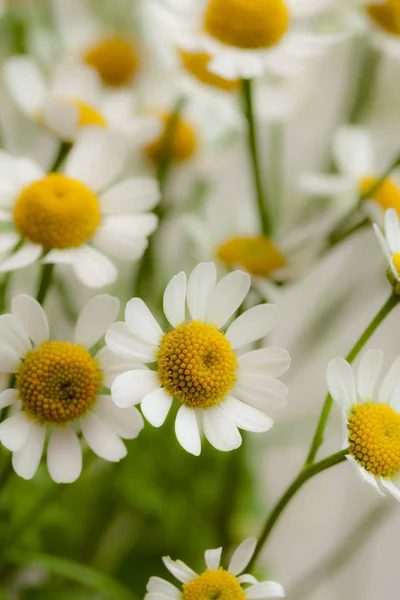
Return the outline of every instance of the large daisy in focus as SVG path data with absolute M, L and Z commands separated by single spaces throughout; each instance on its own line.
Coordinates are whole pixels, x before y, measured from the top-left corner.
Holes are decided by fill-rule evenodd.
M 179 559 L 175 561 L 168 557 L 163 557 L 164 564 L 168 570 L 181 584 L 179 589 L 167 581 L 158 577 L 151 577 L 147 585 L 147 593 L 144 600 L 154 600 L 158 598 L 165 600 L 201 600 L 216 598 L 223 600 L 262 600 L 272 598 L 281 598 L 285 596 L 283 588 L 280 584 L 272 581 L 264 581 L 260 582 L 251 574 L 241 574 L 249 563 L 256 547 L 256 539 L 248 538 L 236 549 L 231 559 L 227 570 L 220 566 L 221 560 L 222 548 L 207 550 L 205 556 L 206 570 L 199 575 Z
M 342 358 L 336 358 L 328 365 L 327 374 L 328 387 L 332 397 L 339 405 L 343 413 L 345 427 L 343 448 L 349 447 L 349 453 L 346 458 L 355 466 L 362 479 L 383 495 L 382 488 L 390 493 L 400 502 L 400 491 L 394 483 L 400 472 L 400 357 L 395 361 L 377 390 L 377 381 L 382 368 L 383 354 L 381 350 L 369 350 L 362 358 L 356 376 L 348 362 Z
M 14 56 L 5 61 L 3 76 L 6 89 L 13 100 L 28 117 L 44 125 L 63 140 L 73 141 L 83 127 L 96 126 L 108 129 L 124 137 L 132 148 L 144 147 L 159 135 L 161 128 L 160 119 L 155 115 L 134 116 L 131 90 L 115 92 L 104 96 L 99 75 L 91 66 L 71 61 L 65 61 L 55 68 L 51 77 L 47 78 L 35 61 L 31 58 L 23 56 Z
M 241 446 L 241 436 L 237 428 L 255 432 L 266 432 L 274 423 L 265 413 L 266 409 L 284 406 L 288 389 L 277 378 L 289 368 L 290 360 L 288 353 L 281 348 L 264 348 L 240 354 L 240 349 L 268 335 L 278 319 L 276 307 L 270 304 L 255 306 L 236 318 L 224 332 L 225 325 L 243 302 L 250 289 L 250 276 L 242 271 L 232 272 L 217 283 L 216 266 L 212 263 L 201 263 L 193 271 L 188 280 L 183 272 L 172 278 L 165 291 L 163 302 L 165 316 L 173 329 L 164 333 L 144 302 L 137 297 L 129 301 L 125 311 L 125 322 L 115 323 L 106 333 L 106 343 L 110 350 L 125 359 L 141 361 L 142 368 L 128 371 L 116 378 L 112 387 L 112 396 L 117 406 L 124 407 L 140 404 L 143 414 L 153 426 L 160 427 L 166 419 L 174 398 L 181 404 L 175 422 L 175 430 L 178 440 L 184 449 L 197 456 L 201 451 L 201 430 L 216 449 L 229 451 Z M 186 301 L 190 317 L 186 316 Z M 153 363 L 154 369 L 146 367 Z
M 0 272 L 12 271 L 31 264 L 41 258 L 42 262 L 66 264 L 70 265 L 79 281 L 85 285 L 95 288 L 113 283 L 117 277 L 117 269 L 109 257 L 128 261 L 139 260 L 148 243 L 147 238 L 157 227 L 157 217 L 149 212 L 159 201 L 158 185 L 155 179 L 144 177 L 127 179 L 114 183 L 123 170 L 127 153 L 127 146 L 120 137 L 97 128 L 88 128 L 80 137 L 68 156 L 62 173 L 46 173 L 30 159 L 16 158 L 4 152 L 0 156 L 0 183 L 2 191 L 0 202 L 0 220 L 8 222 L 15 231 L 0 233 L 0 247 L 2 251 L 14 249 L 20 238 L 20 248 L 0 263 Z
M 58 483 L 71 483 L 79 477 L 82 467 L 82 449 L 77 433 L 81 432 L 86 444 L 101 458 L 114 462 L 121 460 L 128 452 L 121 438 L 132 439 L 137 437 L 143 427 L 143 420 L 138 410 L 131 408 L 121 409 L 116 407 L 109 395 L 101 391 L 103 386 L 110 387 L 114 377 L 126 367 L 121 360 L 117 360 L 104 346 L 94 357 L 90 351 L 99 341 L 118 314 L 119 299 L 106 295 L 101 295 L 94 298 L 85 305 L 78 318 L 73 341 L 51 341 L 49 334 L 49 326 L 45 312 L 37 301 L 27 295 L 17 295 L 12 302 L 12 313 L 0 316 L 0 371 L 15 375 L 15 385 L 0 394 L 0 408 L 9 408 L 8 416 L 0 425 L 0 442 L 13 453 L 12 464 L 17 474 L 26 479 L 32 479 L 39 465 L 48 434 L 47 465 L 51 478 Z

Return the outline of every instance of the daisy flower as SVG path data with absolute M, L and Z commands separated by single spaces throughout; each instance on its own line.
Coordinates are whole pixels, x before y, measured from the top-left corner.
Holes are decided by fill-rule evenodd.
M 332 151 L 334 160 L 339 173 L 333 174 L 303 173 L 299 181 L 299 185 L 302 190 L 316 197 L 333 196 L 340 205 L 338 212 L 342 214 L 347 212 L 358 203 L 361 195 L 368 193 L 380 178 L 379 172 L 383 169 L 378 168 L 375 149 L 372 137 L 368 131 L 361 127 L 354 127 L 345 126 L 340 128 L 334 136 Z M 394 208 L 400 213 L 400 181 L 395 173 L 383 181 L 379 187 L 369 198 L 364 201 L 364 206 L 373 220 L 382 222 L 385 209 Z
M 156 598 L 161 598 L 167 600 L 203 600 L 207 598 L 217 598 L 233 600 L 283 598 L 285 594 L 282 585 L 272 581 L 264 581 L 260 582 L 253 576 L 249 574 L 241 574 L 249 563 L 254 553 L 257 541 L 253 538 L 248 538 L 238 546 L 232 557 L 227 570 L 220 566 L 221 560 L 222 548 L 207 550 L 205 556 L 206 569 L 200 576 L 180 560 L 173 561 L 170 557 L 163 557 L 163 561 L 166 568 L 182 584 L 179 589 L 167 581 L 158 577 L 151 577 L 147 585 L 147 593 L 144 600 L 152 600 Z
M 58 65 L 48 79 L 33 59 L 25 56 L 14 56 L 5 61 L 3 77 L 7 91 L 23 113 L 36 122 L 41 123 L 63 140 L 73 141 L 84 126 L 96 126 L 108 129 L 124 137 L 132 148 L 140 148 L 152 141 L 159 134 L 161 126 L 160 119 L 155 115 L 134 116 L 131 91 L 120 91 L 107 95 L 103 93 L 100 77 L 92 67 L 69 60 Z
M 359 22 L 362 28 L 369 36 L 375 46 L 385 53 L 399 59 L 400 57 L 400 4 L 398 0 L 354 0 L 353 5 L 345 3 L 345 10 L 357 11 Z
M 336 40 L 336 34 L 327 34 L 319 35 L 312 30 L 304 29 L 296 31 L 296 27 L 292 26 L 294 19 L 307 19 L 324 11 L 330 3 L 310 0 L 286 2 L 282 0 L 254 0 L 250 3 L 246 0 L 203 0 L 196 4 L 188 0 L 184 3 L 170 0 L 167 4 L 181 22 L 180 32 L 176 37 L 176 44 L 186 52 L 209 54 L 208 70 L 225 79 L 249 78 L 258 77 L 266 70 L 276 75 L 287 76 L 300 72 L 307 60 L 319 55 Z
M 159 197 L 158 185 L 155 179 L 144 177 L 127 179 L 114 183 L 124 167 L 127 149 L 125 144 L 120 137 L 97 128 L 88 128 L 81 135 L 69 154 L 62 173 L 46 173 L 30 159 L 16 158 L 3 151 L 0 156 L 0 181 L 2 189 L 0 219 L 16 230 L 0 233 L 0 248 L 12 249 L 21 238 L 22 247 L 0 263 L 0 272 L 7 272 L 32 264 L 41 257 L 44 263 L 70 264 L 79 282 L 93 288 L 105 286 L 117 279 L 117 270 L 114 264 L 108 257 L 130 261 L 139 259 L 148 243 L 147 238 L 157 227 L 157 216 L 148 212 L 157 204 Z
M 400 280 L 400 223 L 398 213 L 393 209 L 388 209 L 385 214 L 384 223 L 384 230 L 382 231 L 377 224 L 373 224 L 374 230 L 389 264 L 389 272 L 388 272 L 390 281 L 397 284 Z
M 159 427 L 165 422 L 174 397 L 181 403 L 175 422 L 175 431 L 179 442 L 185 450 L 195 455 L 201 452 L 201 430 L 216 449 L 229 451 L 241 446 L 241 436 L 237 428 L 255 432 L 267 432 L 274 423 L 264 410 L 282 406 L 286 403 L 287 387 L 276 378 L 289 368 L 290 358 L 285 350 L 278 348 L 265 348 L 239 354 L 240 349 L 268 335 L 278 319 L 276 307 L 270 304 L 256 306 L 246 311 L 229 325 L 226 332 L 221 331 L 244 300 L 250 290 L 250 275 L 237 270 L 217 282 L 216 266 L 212 263 L 201 263 L 193 271 L 188 280 L 183 272 L 173 277 L 165 291 L 163 301 L 164 313 L 173 330 L 164 333 L 144 302 L 137 297 L 129 301 L 125 311 L 125 322 L 115 323 L 106 333 L 106 343 L 110 350 L 123 358 L 142 361 L 142 368 L 128 371 L 116 378 L 112 387 L 112 396 L 117 406 L 124 407 L 140 404 L 143 413 L 152 426 Z M 153 370 L 145 366 L 152 363 L 156 365 Z M 186 300 L 190 317 L 186 318 Z
M 362 479 L 383 495 L 382 488 L 390 493 L 400 502 L 400 490 L 393 484 L 400 471 L 400 357 L 395 361 L 377 390 L 377 381 L 382 368 L 383 354 L 381 350 L 369 350 L 362 358 L 356 376 L 348 362 L 342 358 L 336 358 L 327 367 L 327 382 L 331 396 L 339 405 L 343 413 L 344 421 L 344 440 L 343 448 L 349 447 L 349 453 L 346 458 L 355 466 Z
M 15 374 L 15 385 L 0 394 L 0 405 L 2 409 L 9 407 L 8 417 L 0 424 L 0 442 L 12 453 L 12 464 L 17 474 L 26 479 L 32 479 L 39 465 L 48 433 L 47 458 L 48 471 L 54 481 L 60 483 L 71 483 L 79 477 L 82 467 L 82 449 L 77 433 L 81 432 L 84 440 L 94 453 L 106 460 L 116 462 L 122 459 L 128 452 L 121 438 L 132 439 L 137 437 L 143 427 L 143 420 L 138 410 L 133 408 L 118 409 L 108 395 L 102 391 L 103 386 L 109 387 L 115 376 L 124 368 L 120 358 L 116 361 L 114 356 L 104 347 L 93 357 L 90 351 L 103 336 L 107 328 L 114 322 L 119 310 L 119 300 L 109 295 L 99 295 L 90 300 L 83 308 L 78 318 L 72 342 L 66 341 L 51 341 L 49 334 L 49 324 L 44 310 L 36 300 L 26 295 L 18 295 L 12 299 L 12 313 L 0 316 L 0 371 Z

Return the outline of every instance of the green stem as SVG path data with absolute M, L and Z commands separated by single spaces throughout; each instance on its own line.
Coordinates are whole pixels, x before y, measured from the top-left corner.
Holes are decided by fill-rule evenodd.
M 392 294 L 369 324 L 346 357 L 346 360 L 351 364 L 364 346 L 378 327 L 392 310 L 400 301 L 400 297 L 394 294 Z M 305 464 L 307 466 L 313 463 L 317 453 L 323 442 L 323 436 L 327 423 L 333 402 L 332 396 L 328 393 L 323 406 L 318 423 Z
M 39 284 L 38 289 L 36 296 L 36 300 L 42 305 L 43 305 L 52 282 L 54 269 L 54 264 L 48 264 L 46 263 L 41 265 L 41 272 Z
M 359 123 L 363 116 L 365 111 L 370 105 L 379 68 L 381 53 L 370 44 L 363 52 L 363 58 L 361 62 L 355 97 L 350 109 L 348 121 L 351 124 L 355 124 Z
M 244 79 L 242 85 L 244 105 L 244 109 L 248 127 L 248 145 L 252 167 L 258 212 L 263 234 L 267 236 L 271 234 L 272 225 L 263 188 L 260 168 L 258 147 L 254 114 L 252 80 Z
M 284 146 L 285 134 L 284 125 L 280 122 L 270 124 L 269 133 L 269 146 L 270 150 L 269 155 L 269 162 L 270 166 L 269 170 L 270 192 L 270 196 L 273 201 L 273 207 L 274 211 L 273 215 L 274 229 L 278 228 L 280 223 L 283 207 L 283 175 L 284 153 Z
M 250 572 L 270 534 L 284 510 L 291 500 L 306 482 L 318 474 L 346 460 L 346 454 L 349 454 L 347 449 L 329 456 L 323 460 L 307 467 L 303 469 L 296 478 L 289 486 L 270 513 L 267 519 L 260 535 L 258 538 L 257 545 L 253 556 L 246 570 Z
M 49 170 L 51 172 L 57 172 L 65 160 L 70 151 L 72 147 L 72 143 L 65 141 L 61 141 L 57 154 L 52 165 Z

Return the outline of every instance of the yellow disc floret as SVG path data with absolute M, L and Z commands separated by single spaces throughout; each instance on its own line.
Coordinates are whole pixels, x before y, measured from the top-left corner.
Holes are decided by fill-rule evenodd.
M 32 242 L 39 244 L 48 249 L 53 248 L 61 249 L 71 247 L 78 247 L 91 237 L 100 223 L 99 201 L 96 195 L 82 183 L 61 174 L 52 173 L 41 180 L 35 182 L 23 189 L 18 198 L 14 207 L 14 219 L 17 230 Z
M 189 583 L 183 585 L 183 600 L 245 600 L 245 595 L 243 590 L 236 577 L 235 577 L 220 567 L 217 571 L 207 569 L 207 571 Z
M 372 3 L 368 5 L 366 9 L 368 14 L 373 21 L 387 32 L 390 34 L 398 36 L 400 35 L 400 0 L 388 0 L 384 3 Z
M 84 415 L 94 403 L 96 394 L 100 391 L 102 378 L 98 363 L 90 354 L 88 350 L 79 345 L 74 345 L 68 342 L 45 342 L 36 349 L 28 352 L 16 377 L 16 386 L 25 410 L 34 418 L 41 422 L 48 423 L 63 423 L 71 421 Z
M 240 84 L 238 79 L 230 80 L 226 79 L 215 74 L 208 70 L 208 65 L 212 56 L 205 52 L 200 52 L 194 53 L 181 50 L 179 52 L 183 66 L 190 73 L 198 80 L 202 83 L 226 91 L 234 91 L 239 89 Z
M 91 106 L 78 100 L 72 100 L 73 105 L 78 109 L 79 115 L 78 126 L 83 127 L 83 126 L 94 125 L 105 127 L 107 123 L 104 117 L 101 113 Z
M 289 23 L 289 14 L 287 6 L 283 0 L 209 0 L 204 19 L 204 28 L 207 33 L 225 44 L 245 49 L 259 49 L 273 46 L 278 43 L 287 30 Z
M 393 265 L 395 268 L 398 274 L 400 275 L 400 254 L 396 254 L 392 256 Z
M 383 210 L 386 210 L 390 208 L 394 208 L 400 216 L 400 189 L 391 179 L 385 179 L 379 186 L 376 191 L 374 191 L 368 197 L 380 204 Z M 378 178 L 371 176 L 362 179 L 360 184 L 361 190 L 361 194 L 364 195 L 368 193 L 378 182 Z
M 130 41 L 121 36 L 113 36 L 103 40 L 98 44 L 89 49 L 84 55 L 84 59 L 86 63 L 96 69 L 105 85 L 116 87 L 123 86 L 129 84 L 137 71 L 139 59 L 137 51 Z
M 196 135 L 193 129 L 189 123 L 181 117 L 158 111 L 154 111 L 154 114 L 158 115 L 162 121 L 163 125 L 163 131 L 161 135 L 146 147 L 146 153 L 153 161 L 157 162 L 162 158 L 167 144 L 169 148 L 169 155 L 174 162 L 182 162 L 190 158 L 196 152 Z
M 285 263 L 284 256 L 270 239 L 264 236 L 248 237 L 245 236 L 241 237 L 237 236 L 228 240 L 218 247 L 217 254 L 218 258 L 225 264 L 227 268 L 240 266 L 252 275 L 266 277 L 270 275 L 273 271 L 282 267 Z
M 195 321 L 188 324 L 182 324 L 169 333 L 164 334 L 158 354 L 158 376 L 161 383 L 169 394 L 176 397 L 185 405 L 192 408 L 204 408 L 216 405 L 226 396 L 233 387 L 236 379 L 237 360 L 229 342 L 216 326 Z
M 347 426 L 349 434 L 350 453 L 360 465 L 377 477 L 381 476 L 387 478 L 395 476 L 400 470 L 400 414 L 390 407 L 384 404 L 368 403 L 354 405 L 349 416 Z

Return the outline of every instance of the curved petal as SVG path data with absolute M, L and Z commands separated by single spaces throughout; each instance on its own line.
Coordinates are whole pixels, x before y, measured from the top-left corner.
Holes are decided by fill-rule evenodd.
M 79 110 L 77 106 L 72 103 L 70 99 L 57 97 L 56 98 L 52 97 L 47 99 L 42 106 L 41 115 L 41 119 L 48 129 L 61 139 L 71 141 L 76 137 L 79 126 Z
M 46 434 L 46 426 L 35 423 L 33 423 L 31 427 L 29 436 L 27 442 L 21 450 L 13 453 L 12 458 L 13 467 L 16 473 L 21 477 L 27 480 L 32 479 L 35 474 L 40 463 L 43 452 Z
M 275 409 L 279 409 L 285 406 L 287 401 L 288 389 L 286 385 L 280 381 L 264 375 L 247 375 L 241 376 L 240 373 L 232 394 L 244 402 L 262 411 L 270 408 Z
M 173 401 L 173 397 L 168 394 L 167 393 L 164 388 L 159 387 L 147 394 L 142 401 L 141 408 L 143 414 L 153 427 L 159 427 L 163 425 L 167 417 Z
M 120 375 L 115 379 L 111 389 L 112 398 L 116 405 L 122 408 L 133 406 L 139 403 L 150 393 L 160 387 L 160 384 L 155 373 L 149 370 L 132 370 Z
M 334 137 L 333 152 L 335 161 L 341 172 L 358 179 L 372 172 L 374 164 L 373 147 L 372 139 L 367 130 L 360 127 L 350 126 L 344 126 L 339 129 Z
M 20 320 L 16 315 L 10 314 L 0 315 L 0 342 L 3 347 L 10 350 L 20 357 L 24 357 L 28 351 L 32 348 L 30 340 Z
M 23 268 L 32 264 L 38 260 L 42 252 L 42 246 L 35 244 L 28 243 L 23 244 L 25 245 L 9 257 L 4 260 L 0 265 L 0 272 L 7 272 L 17 270 Z
M 254 553 L 257 543 L 256 539 L 250 537 L 243 541 L 238 547 L 235 551 L 233 555 L 229 564 L 228 569 L 229 573 L 236 576 L 243 572 L 249 563 Z
M 240 306 L 249 292 L 251 281 L 250 275 L 241 271 L 236 271 L 230 273 L 220 280 L 216 286 L 215 290 L 210 299 L 207 311 L 207 322 L 214 323 L 218 328 L 222 327 Z
M 217 278 L 217 272 L 215 264 L 211 262 L 203 262 L 196 266 L 189 277 L 187 289 L 187 300 L 189 312 L 193 320 L 204 322 L 207 317 L 207 311 L 210 300 L 215 291 Z
M 284 349 L 280 348 L 271 347 L 269 348 L 262 348 L 248 352 L 237 358 L 239 366 L 240 373 L 245 374 L 249 374 L 264 373 L 264 374 L 274 378 L 282 375 L 289 369 L 291 360 L 288 352 Z
M 271 304 L 264 304 L 251 308 L 235 319 L 226 332 L 226 337 L 230 342 L 233 349 L 239 348 L 264 337 L 269 334 L 278 321 L 278 312 L 275 306 Z
M 163 298 L 163 308 L 165 316 L 173 328 L 177 326 L 185 321 L 186 282 L 186 276 L 184 272 L 181 272 L 174 276 L 168 284 L 165 290 Z
M 49 326 L 46 314 L 41 305 L 33 297 L 23 294 L 19 294 L 12 299 L 11 308 L 12 312 L 21 322 L 27 334 L 34 344 L 37 346 L 49 339 Z
M 186 451 L 196 456 L 199 456 L 201 452 L 201 442 L 200 433 L 195 411 L 195 410 L 182 405 L 177 414 L 175 422 L 175 432 L 179 443 Z
M 273 420 L 263 412 L 233 397 L 227 397 L 224 401 L 220 403 L 221 408 L 229 414 L 238 428 L 254 432 L 267 432 L 273 425 Z
M 117 280 L 118 273 L 116 268 L 112 262 L 100 252 L 95 249 L 88 246 L 82 246 L 76 253 L 76 259 L 72 265 L 74 271 L 76 276 L 81 283 L 91 288 L 99 288 L 113 283 Z
M 87 302 L 82 309 L 79 315 L 76 326 L 74 336 L 74 343 L 82 345 L 87 348 L 91 348 L 101 339 L 108 329 L 114 322 L 117 317 L 119 309 L 119 302 L 118 298 L 105 294 L 96 296 Z
M 213 447 L 222 451 L 230 451 L 239 447 L 242 441 L 241 436 L 232 418 L 218 406 L 217 407 L 209 408 L 202 411 L 204 434 Z
M 105 460 L 113 462 L 118 462 L 127 455 L 127 450 L 124 444 L 118 435 L 95 415 L 89 412 L 81 421 L 81 429 L 85 440 L 94 453 Z
M 41 106 L 44 101 L 47 94 L 47 86 L 41 71 L 35 62 L 28 57 L 20 56 L 14 56 L 4 62 L 3 73 L 5 85 L 9 93 L 23 112 L 30 116 L 34 116 Z
M 160 195 L 159 184 L 155 178 L 147 177 L 136 177 L 138 178 L 127 179 L 115 184 L 103 193 L 100 198 L 101 214 L 129 214 L 135 212 L 144 212 L 152 210 L 158 203 L 160 199 Z
M 400 502 L 400 491 L 397 487 L 393 482 L 393 481 L 387 479 L 381 478 L 381 483 L 384 488 L 399 502 Z
M 15 373 L 18 371 L 20 364 L 20 357 L 14 352 L 8 348 L 0 346 L 0 373 Z
M 169 600 L 180 600 L 182 595 L 180 590 L 179 590 L 172 584 L 158 577 L 152 576 L 147 585 L 147 592 L 159 594 Z
M 156 354 L 157 346 L 153 346 L 145 343 L 133 335 L 125 322 L 115 322 L 108 330 L 105 337 L 107 347 L 116 354 L 127 360 L 137 361 L 141 363 L 150 363 L 156 361 Z
M 266 582 L 261 582 L 254 585 L 246 589 L 245 593 L 247 600 L 262 600 L 270 598 L 284 598 L 285 596 L 284 588 L 278 583 L 270 581 Z
M 207 568 L 211 570 L 217 571 L 220 565 L 222 552 L 222 547 L 219 548 L 207 550 L 205 553 L 205 560 Z
M 162 557 L 163 562 L 166 567 L 174 577 L 183 583 L 189 583 L 198 576 L 193 570 L 180 560 L 174 561 L 169 557 Z
M 135 439 L 140 433 L 144 426 L 143 418 L 139 411 L 135 408 L 118 408 L 109 396 L 102 395 L 97 397 L 92 412 L 104 423 L 120 437 L 126 439 Z
M 385 220 L 385 234 L 386 238 L 391 254 L 395 254 L 400 253 L 400 226 L 399 217 L 396 210 L 390 207 L 385 213 L 384 222 Z
M 50 438 L 47 450 L 47 465 L 50 476 L 57 483 L 71 483 L 77 480 L 82 470 L 82 452 L 79 440 L 76 434 L 68 425 L 67 427 L 55 427 Z
M 368 483 L 372 487 L 382 496 L 384 496 L 378 485 L 377 481 L 373 474 L 368 472 L 368 471 L 359 465 L 352 455 L 347 455 L 346 458 L 352 465 L 355 469 L 360 479 L 364 482 Z
M 377 380 L 381 371 L 383 362 L 383 354 L 382 350 L 368 350 L 363 356 L 360 363 L 357 374 L 357 387 L 359 395 L 364 401 L 372 401 Z
M 92 238 L 92 244 L 102 252 L 108 256 L 125 261 L 133 261 L 139 259 L 148 245 L 148 241 L 147 237 L 153 233 L 156 229 L 158 224 L 158 217 L 152 213 L 144 213 L 132 215 L 116 215 L 105 217 Z
M 328 387 L 330 393 L 332 397 L 344 411 L 348 411 L 357 401 L 356 391 L 354 377 L 352 369 L 348 362 L 341 358 L 336 358 L 329 363 L 326 374 Z
M 158 346 L 161 340 L 163 332 L 157 321 L 143 300 L 139 298 L 133 298 L 127 303 L 125 311 L 125 320 L 128 327 L 134 336 L 143 342 L 152 346 Z
M 19 393 L 15 388 L 9 388 L 0 393 L 0 409 L 2 409 L 12 405 L 16 402 L 18 401 Z
M 127 371 L 144 368 L 143 361 L 140 361 L 132 359 L 123 358 L 114 353 L 106 346 L 104 346 L 96 353 L 95 358 L 99 361 L 100 367 L 103 372 L 103 384 L 105 387 L 110 389 L 115 377 Z
M 392 394 L 397 385 L 400 381 L 400 356 L 394 362 L 382 382 L 379 391 L 379 402 L 389 404 Z
M 13 452 L 18 452 L 24 447 L 28 440 L 32 426 L 34 424 L 32 420 L 28 419 L 24 412 L 20 412 L 7 418 L 0 425 L 0 442 L 9 450 Z

